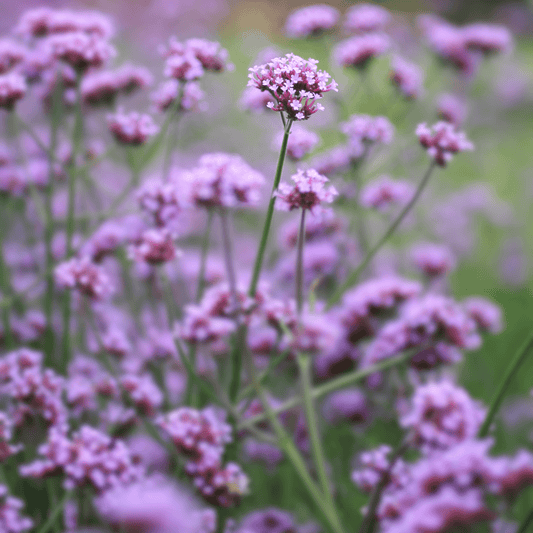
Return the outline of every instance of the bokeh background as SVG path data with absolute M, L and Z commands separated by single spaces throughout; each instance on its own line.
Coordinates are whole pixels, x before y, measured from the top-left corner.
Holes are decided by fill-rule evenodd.
M 533 325 L 533 3 L 490 0 L 393 0 L 380 2 L 396 15 L 392 35 L 408 51 L 419 38 L 415 20 L 419 14 L 433 12 L 459 24 L 482 20 L 506 24 L 517 39 L 513 56 L 487 63 L 470 89 L 469 116 L 463 127 L 476 145 L 475 156 L 461 156 L 444 172 L 439 172 L 426 199 L 424 216 L 461 250 L 460 266 L 450 275 L 451 290 L 458 299 L 474 294 L 491 298 L 503 307 L 506 327 L 503 333 L 487 338 L 479 351 L 469 353 L 460 369 L 460 380 L 474 396 L 488 403 L 510 358 Z M 357 82 L 334 66 L 329 67 L 330 51 L 323 44 L 292 42 L 282 34 L 286 16 L 292 9 L 309 4 L 298 0 L 283 2 L 260 0 L 148 0 L 76 1 L 53 0 L 48 2 L 1 0 L 0 32 L 8 33 L 22 12 L 29 7 L 42 6 L 98 9 L 112 15 L 117 26 L 119 51 L 123 57 L 149 67 L 160 78 L 163 65 L 156 48 L 174 34 L 180 39 L 195 36 L 218 38 L 229 52 L 236 71 L 207 82 L 204 88 L 209 96 L 209 112 L 185 119 L 180 127 L 181 151 L 174 162 L 187 164 L 204 151 L 213 149 L 237 152 L 269 176 L 276 162 L 276 152 L 270 149 L 271 139 L 279 124 L 270 117 L 249 117 L 239 109 L 238 100 L 247 80 L 247 70 L 259 52 L 267 46 L 316 58 L 345 87 Z M 533 356 L 517 376 L 503 409 L 499 444 L 508 451 L 530 441 L 533 436 L 533 402 L 529 394 L 533 384 Z M 244 500 L 243 511 L 268 504 L 287 507 L 291 500 L 307 501 L 288 465 L 286 473 L 268 478 L 261 467 L 248 469 L 253 487 L 260 478 L 262 489 Z M 388 116 L 400 130 L 413 132 L 417 122 L 435 120 L 429 111 L 437 91 L 454 90 L 457 82 L 446 70 L 433 69 L 428 50 L 419 59 L 428 68 L 425 100 L 412 111 L 396 106 Z M 382 114 L 392 91 L 386 81 L 388 62 L 379 60 L 371 67 L 371 86 L 353 104 L 351 112 Z M 348 499 L 350 492 L 349 469 L 357 437 L 348 427 L 332 429 L 325 438 L 334 469 L 346 472 L 345 488 L 339 487 Z M 411 146 L 395 148 L 375 162 L 369 173 L 386 172 L 397 177 L 419 178 L 410 174 L 409 159 L 401 154 L 418 149 L 413 134 Z M 472 201 L 485 201 L 484 209 L 462 226 L 456 219 L 454 208 L 461 202 L 468 202 L 469 186 Z M 308 125 L 319 128 L 325 149 L 339 141 L 330 112 Z M 385 424 L 375 430 L 376 443 L 393 440 Z M 345 513 L 358 512 L 361 502 L 345 501 Z M 352 2 L 330 1 L 343 12 Z M 306 516 L 305 505 L 298 505 L 296 511 Z M 240 220 L 240 229 L 245 229 L 246 220 Z

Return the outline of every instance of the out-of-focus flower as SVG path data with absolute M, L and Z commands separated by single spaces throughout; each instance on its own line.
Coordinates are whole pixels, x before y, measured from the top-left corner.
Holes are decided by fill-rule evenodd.
M 285 27 L 285 31 L 288 36 L 294 38 L 302 38 L 319 35 L 326 31 L 330 30 L 337 24 L 340 15 L 337 9 L 331 6 L 323 4 L 317 4 L 297 9 L 292 12 L 287 19 Z
M 387 210 L 390 206 L 395 204 L 400 205 L 405 205 L 412 197 L 416 189 L 413 184 L 404 180 L 394 180 L 385 175 L 370 182 L 363 187 L 360 194 L 360 202 L 363 207 L 376 209 L 382 211 Z
M 184 111 L 202 111 L 207 108 L 207 104 L 205 100 L 205 93 L 197 82 L 190 81 L 185 83 L 181 83 L 173 78 L 162 83 L 158 89 L 152 95 L 152 101 L 159 112 L 163 112 L 172 107 L 179 96 L 180 100 L 178 109 Z
M 307 209 L 314 213 L 320 211 L 322 203 L 332 203 L 337 193 L 336 189 L 332 186 L 327 187 L 326 185 L 329 181 L 326 177 L 320 174 L 315 169 L 304 170 L 300 170 L 290 178 L 295 182 L 292 186 L 282 182 L 274 194 L 278 197 L 277 208 L 281 210 L 288 211 L 295 209 Z
M 410 257 L 415 266 L 423 273 L 428 276 L 438 276 L 447 274 L 454 270 L 456 265 L 456 259 L 450 248 L 445 245 L 423 242 L 413 246 L 410 251 Z
M 373 116 L 362 114 L 356 114 L 349 117 L 348 121 L 341 123 L 340 126 L 341 131 L 348 137 L 351 145 L 357 147 L 362 145 L 364 146 L 375 143 L 391 144 L 394 134 L 394 127 L 390 121 L 384 116 Z
M 104 519 L 114 527 L 121 529 L 127 533 L 137 533 L 141 531 L 147 533 L 170 533 L 174 531 L 179 531 L 185 533 L 209 533 L 209 529 L 204 524 L 204 511 L 200 510 L 191 497 L 183 489 L 176 486 L 166 479 L 158 476 L 153 476 L 125 487 L 112 488 L 96 498 L 95 505 L 98 512 Z
M 75 32 L 53 34 L 46 38 L 45 45 L 46 53 L 49 53 L 51 57 L 64 62 L 71 66 L 77 72 L 84 73 L 90 68 L 97 68 L 106 64 L 116 53 L 115 49 L 105 40 L 98 36 L 79 31 Z
M 334 59 L 337 64 L 345 68 L 350 67 L 356 68 L 361 70 L 365 69 L 373 58 L 383 55 L 390 49 L 390 40 L 385 34 L 377 33 L 370 33 L 364 35 L 352 37 L 338 44 L 334 50 Z
M 26 49 L 17 42 L 10 39 L 0 39 L 0 74 L 4 74 L 23 61 L 26 56 Z
M 64 289 L 77 289 L 83 294 L 94 300 L 100 300 L 108 298 L 114 291 L 114 287 L 104 269 L 100 266 L 94 263 L 87 257 L 81 258 L 73 258 L 60 264 L 55 268 L 54 275 L 55 280 L 58 287 Z
M 10 73 L 0 75 L 0 108 L 3 108 L 9 111 L 13 109 L 16 102 L 25 96 L 27 88 L 25 80 L 23 76 L 16 72 L 8 72 Z
M 183 174 L 184 183 L 188 188 L 190 201 L 197 206 L 206 208 L 221 207 L 229 208 L 236 207 L 252 206 L 257 204 L 259 200 L 259 192 L 264 182 L 264 177 L 257 171 L 251 168 L 240 156 L 223 153 L 212 153 L 203 155 L 194 169 Z
M 344 28 L 349 31 L 354 32 L 371 32 L 383 30 L 389 22 L 391 17 L 389 11 L 382 7 L 377 5 L 363 3 L 359 3 L 350 7 L 345 14 Z
M 125 113 L 119 110 L 116 114 L 108 115 L 107 120 L 108 126 L 110 131 L 118 142 L 122 144 L 131 145 L 135 146 L 144 144 L 149 138 L 156 134 L 159 130 L 149 115 L 136 112 Z
M 488 299 L 474 296 L 465 299 L 462 303 L 467 313 L 474 319 L 478 326 L 482 331 L 487 331 L 494 334 L 501 332 L 503 328 L 502 311 L 498 305 Z
M 322 98 L 323 93 L 331 91 L 338 91 L 337 84 L 334 80 L 329 81 L 331 76 L 326 72 L 318 70 L 317 65 L 318 61 L 313 59 L 305 60 L 293 54 L 288 54 L 284 57 L 274 59 L 266 64 L 250 68 L 248 86 L 257 88 L 263 91 L 267 91 L 275 98 L 276 102 L 266 106 L 273 110 L 285 112 L 291 120 L 305 120 L 319 110 L 323 110 L 323 106 L 316 100 Z
M 464 151 L 470 151 L 474 149 L 474 145 L 467 138 L 464 132 L 458 132 L 452 124 L 445 122 L 438 122 L 429 128 L 426 123 L 419 124 L 415 132 L 419 139 L 420 143 L 427 151 L 430 158 L 434 160 L 437 165 L 444 167 L 452 159 L 454 154 Z
M 29 518 L 21 515 L 20 511 L 24 506 L 24 502 L 17 498 L 8 495 L 8 488 L 4 485 L 0 485 L 0 531 L 7 533 L 21 533 L 33 528 L 33 521 Z
M 507 52 L 511 50 L 513 45 L 512 35 L 506 27 L 501 25 L 484 23 L 474 23 L 466 26 L 462 28 L 464 43 L 467 49 L 481 52 L 485 54 Z
M 323 407 L 323 412 L 326 419 L 333 424 L 345 421 L 349 421 L 353 423 L 359 423 L 366 422 L 370 416 L 369 407 L 364 394 L 358 388 L 349 388 L 331 394 L 325 401 Z
M 246 87 L 242 93 L 239 101 L 240 107 L 244 110 L 258 113 L 269 109 L 268 103 L 274 105 L 275 101 L 274 97 L 269 92 L 261 90 L 255 87 Z
M 391 63 L 391 70 L 390 75 L 392 83 L 396 86 L 401 94 L 408 99 L 416 99 L 420 97 L 423 90 L 424 72 L 419 66 L 406 60 L 399 56 L 395 56 Z
M 474 438 L 485 418 L 486 410 L 480 403 L 472 399 L 467 392 L 446 379 L 418 386 L 413 395 L 410 408 L 400 419 L 400 424 L 411 431 L 414 443 L 423 450 L 430 451 L 437 449 L 446 449 L 466 440 Z
M 164 228 L 151 228 L 142 233 L 129 248 L 129 253 L 131 258 L 137 261 L 143 261 L 155 265 L 164 263 L 173 260 L 178 254 L 173 238 L 169 231 Z
M 461 125 L 467 117 L 468 109 L 466 102 L 458 96 L 453 94 L 446 93 L 439 96 L 437 100 L 437 113 L 440 119 L 449 122 L 457 127 Z
M 299 161 L 312 151 L 317 145 L 320 139 L 316 133 L 301 127 L 293 126 L 287 145 L 287 157 L 293 161 Z M 283 138 L 283 132 L 280 132 L 276 135 L 274 145 L 278 151 L 281 146 Z

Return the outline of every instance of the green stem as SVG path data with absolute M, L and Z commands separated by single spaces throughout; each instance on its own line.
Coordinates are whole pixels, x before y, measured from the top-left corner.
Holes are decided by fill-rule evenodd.
M 296 292 L 297 316 L 300 317 L 302 312 L 303 304 L 303 255 L 305 240 L 305 219 L 306 209 L 302 209 L 300 224 L 297 242 L 296 276 L 295 274 Z
M 312 392 L 311 362 L 310 357 L 306 354 L 299 354 L 297 360 L 300 372 L 304 406 L 306 415 L 307 425 L 311 446 L 313 456 L 319 481 L 324 494 L 332 511 L 337 516 L 337 522 L 339 522 L 338 515 L 335 508 L 334 500 L 326 470 L 325 457 L 320 436 Z
M 513 378 L 526 358 L 531 348 L 533 348 L 533 329 L 515 354 L 508 367 L 496 393 L 491 403 L 489 410 L 481 427 L 478 436 L 481 438 L 487 435 L 489 428 L 501 404 L 509 386 Z
M 12 300 L 11 293 L 10 280 L 9 271 L 4 259 L 3 239 L 4 235 L 4 231 L 0 231 L 0 288 L 2 292 L 2 300 Z M 10 317 L 10 305 L 3 305 L 1 310 L 4 333 L 5 347 L 7 350 L 12 349 L 14 345 L 14 341 L 11 328 Z
M 316 486 L 308 471 L 304 461 L 300 453 L 292 440 L 278 420 L 276 415 L 269 402 L 267 395 L 257 379 L 256 370 L 251 357 L 245 357 L 247 368 L 254 386 L 262 404 L 266 416 L 276 435 L 279 444 L 295 469 L 300 479 L 315 503 L 320 509 L 326 518 L 332 530 L 336 533 L 344 533 L 335 513 L 324 499 L 324 497 L 320 491 Z
M 347 278 L 336 290 L 327 302 L 328 309 L 340 301 L 345 291 L 357 282 L 359 276 L 365 269 L 371 261 L 393 234 L 404 219 L 416 203 L 427 184 L 434 168 L 436 164 L 432 161 L 416 190 L 415 193 L 409 202 L 402 210 L 381 238 L 366 255 L 364 259 L 356 269 L 349 274 Z
M 81 148 L 83 132 L 83 122 L 81 90 L 80 86 L 82 77 L 78 74 L 76 82 L 76 110 L 73 134 L 72 164 L 68 182 L 68 200 L 66 234 L 66 259 L 71 258 L 73 251 L 73 241 L 75 221 L 74 217 L 75 213 L 75 196 L 76 190 L 75 186 L 78 172 L 76 166 L 77 162 L 77 158 Z M 62 315 L 63 321 L 62 355 L 60 368 L 65 371 L 67 367 L 71 352 L 71 334 L 70 330 L 71 318 L 71 295 L 69 291 L 64 292 L 63 311 Z
M 272 194 L 267 211 L 266 217 L 258 250 L 255 261 L 253 272 L 249 289 L 249 293 L 250 297 L 254 297 L 263 263 L 264 255 L 267 243 L 271 225 L 276 197 Z M 287 120 L 275 175 L 272 189 L 272 193 L 276 191 L 280 183 L 287 147 L 288 141 L 292 124 L 292 119 Z
M 530 530 L 528 529 L 531 523 L 532 525 L 533 521 L 533 510 L 531 510 L 522 523 L 516 533 L 525 533 Z
M 313 399 L 317 399 L 337 390 L 347 387 L 377 372 L 380 372 L 400 364 L 408 360 L 414 354 L 414 350 L 396 357 L 390 358 L 364 369 L 353 372 L 347 373 L 341 376 L 312 389 L 311 394 Z M 301 402 L 300 397 L 292 397 L 279 406 L 273 409 L 274 414 L 278 414 L 298 406 Z M 237 429 L 243 429 L 265 420 L 265 414 L 260 414 L 239 422 Z M 421 350 L 418 347 L 417 351 Z
M 69 499 L 72 497 L 72 493 L 67 491 L 63 497 L 51 512 L 48 517 L 44 524 L 37 531 L 37 533 L 47 533 L 55 523 L 57 518 L 64 508 Z

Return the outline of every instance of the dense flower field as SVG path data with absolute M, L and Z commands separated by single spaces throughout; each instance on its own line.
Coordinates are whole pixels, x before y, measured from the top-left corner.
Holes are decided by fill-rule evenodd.
M 525 278 L 516 239 L 521 224 L 515 207 L 500 198 L 482 175 L 498 156 L 494 147 L 511 133 L 501 131 L 501 117 L 526 99 L 515 78 L 505 79 L 505 66 L 514 60 L 516 41 L 508 27 L 487 21 L 456 25 L 429 13 L 410 21 L 380 6 L 358 2 L 342 12 L 330 5 L 311 5 L 292 11 L 276 43 L 249 52 L 205 38 L 163 37 L 153 63 L 137 66 L 127 54 L 128 35 L 116 36 L 120 25 L 105 13 L 41 7 L 24 11 L 10 33 L 0 38 L 0 398 L 0 533 L 110 531 L 133 533 L 442 533 L 465 532 L 523 533 L 533 530 L 531 435 L 513 434 L 508 419 L 531 420 L 525 392 L 512 390 L 533 348 L 531 326 L 497 345 L 491 340 L 511 326 L 505 306 L 454 281 L 456 271 L 477 265 L 471 260 L 482 232 L 505 236 L 500 283 L 520 286 Z M 486 380 L 493 350 L 501 367 Z M 483 376 L 483 398 L 474 395 L 476 377 Z M 514 396 L 515 408 L 502 417 L 509 396 Z M 489 276 L 480 262 L 472 279 Z

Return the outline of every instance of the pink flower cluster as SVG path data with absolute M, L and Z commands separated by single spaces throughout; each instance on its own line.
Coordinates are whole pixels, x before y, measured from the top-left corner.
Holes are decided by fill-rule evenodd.
M 152 93 L 152 101 L 155 107 L 159 112 L 163 112 L 172 107 L 178 98 L 180 98 L 178 110 L 183 111 L 203 111 L 207 109 L 207 104 L 205 100 L 205 93 L 197 82 L 188 82 L 182 85 L 176 79 L 170 79 L 162 83 L 157 90 Z
M 275 98 L 275 103 L 268 103 L 267 107 L 275 111 L 285 112 L 290 120 L 305 120 L 318 111 L 325 109 L 317 100 L 322 98 L 323 93 L 331 91 L 338 91 L 337 84 L 334 80 L 330 81 L 330 76 L 327 72 L 316 69 L 318 61 L 313 59 L 305 60 L 293 54 L 288 54 L 284 57 L 274 59 L 268 63 L 250 68 L 248 86 L 257 88 L 263 91 L 267 91 Z
M 278 198 L 277 207 L 280 210 L 289 211 L 295 209 L 306 209 L 314 213 L 321 211 L 323 203 L 332 203 L 335 197 L 339 194 L 333 186 L 325 186 L 329 181 L 326 177 L 320 174 L 315 169 L 300 170 L 291 177 L 295 185 L 290 185 L 282 182 L 274 194 Z
M 392 15 L 384 8 L 378 5 L 363 3 L 359 3 L 350 7 L 345 14 L 344 28 L 348 31 L 355 32 L 373 32 L 383 30 L 390 20 Z
M 165 263 L 171 261 L 177 257 L 178 251 L 175 245 L 173 237 L 167 229 L 163 228 L 150 228 L 142 233 L 129 248 L 129 255 L 134 261 L 145 262 L 154 265 Z
M 151 137 L 156 134 L 159 130 L 149 115 L 136 112 L 125 113 L 119 110 L 117 113 L 108 115 L 107 120 L 109 129 L 118 143 L 135 146 L 144 144 Z
M 54 271 L 54 276 L 57 286 L 62 289 L 76 289 L 82 294 L 93 300 L 101 300 L 109 298 L 115 290 L 115 288 L 103 267 L 96 264 L 87 257 L 78 258 L 74 257 L 69 260 L 57 265 Z
M 117 486 L 124 486 L 137 481 L 144 476 L 144 468 L 135 462 L 130 451 L 123 441 L 114 439 L 107 434 L 87 425 L 83 426 L 69 438 L 65 432 L 55 428 L 51 428 L 48 435 L 48 440 L 38 448 L 39 454 L 44 457 L 26 465 L 20 467 L 21 475 L 36 478 L 41 478 L 60 473 L 65 475 L 64 485 L 67 490 L 86 485 L 91 485 L 98 493 Z
M 12 72 L 0 75 L 0 108 L 3 108 L 9 111 L 13 109 L 16 102 L 25 96 L 27 88 L 26 82 L 23 76 L 16 72 Z
M 152 76 L 148 70 L 142 67 L 136 67 L 129 65 L 125 65 L 114 71 L 98 71 L 90 73 L 83 78 L 81 85 L 81 94 L 85 104 L 94 106 L 99 105 L 108 105 L 113 104 L 119 94 L 128 94 L 138 89 L 144 88 L 152 84 Z
M 165 76 L 182 81 L 192 81 L 202 77 L 206 71 L 217 72 L 221 72 L 225 70 L 232 70 L 233 66 L 228 61 L 228 52 L 219 43 L 202 39 L 189 39 L 183 43 L 179 42 L 174 38 L 171 38 L 167 47 L 161 47 L 161 52 L 165 60 Z
M 486 410 L 479 402 L 474 401 L 464 389 L 457 386 L 446 378 L 416 387 L 409 410 L 400 417 L 400 424 L 411 431 L 413 441 L 416 446 L 427 452 L 440 449 L 447 449 L 466 440 L 475 438 L 479 429 L 485 418 Z
M 308 130 L 302 127 L 293 126 L 288 141 L 286 154 L 289 159 L 296 162 L 301 160 L 313 150 L 318 144 L 320 140 L 319 136 L 314 132 Z M 276 149 L 280 150 L 283 138 L 283 132 L 281 132 L 276 136 L 274 145 Z
M 376 209 L 380 211 L 385 211 L 392 205 L 396 204 L 401 206 L 406 204 L 413 196 L 415 189 L 413 184 L 404 180 L 394 180 L 385 175 L 370 182 L 363 187 L 360 194 L 360 203 L 363 207 Z
M 0 40 L 0 75 L 6 73 L 25 59 L 27 53 L 26 48 L 22 46 L 18 43 L 10 39 L 5 38 Z
M 386 117 L 382 116 L 373 116 L 362 114 L 357 114 L 351 116 L 347 122 L 341 123 L 340 128 L 343 133 L 348 136 L 351 145 L 356 146 L 374 143 L 391 144 L 394 134 L 394 127 Z
M 455 269 L 456 263 L 456 258 L 450 248 L 445 245 L 436 244 L 434 243 L 422 242 L 413 246 L 410 251 L 410 257 L 417 269 L 427 276 L 441 276 L 450 273 Z
M 260 197 L 259 192 L 264 182 L 262 174 L 250 167 L 240 156 L 223 153 L 210 153 L 202 156 L 194 169 L 183 173 L 182 182 L 187 189 L 190 202 L 198 207 L 213 208 L 219 207 L 231 208 L 257 205 Z
M 187 474 L 191 476 L 196 487 L 207 501 L 226 507 L 235 505 L 247 490 L 248 479 L 237 464 L 228 462 L 224 467 L 222 461 L 225 445 L 231 442 L 231 428 L 224 420 L 221 414 L 209 407 L 199 411 L 193 408 L 183 407 L 169 413 L 159 418 L 157 423 L 170 437 L 180 453 L 184 454 L 188 459 L 185 467 Z
M 3 483 L 0 487 L 0 531 L 7 533 L 22 533 L 33 528 L 34 524 L 30 518 L 23 516 L 20 512 L 24 505 L 23 501 L 8 494 L 8 489 Z
M 396 86 L 401 94 L 407 99 L 416 99 L 420 97 L 423 90 L 424 72 L 419 66 L 406 60 L 399 56 L 395 56 L 391 63 L 391 71 L 390 75 L 392 83 Z
M 331 6 L 323 4 L 316 4 L 309 6 L 300 8 L 292 12 L 286 20 L 285 31 L 288 36 L 294 38 L 304 38 L 319 35 L 335 27 L 339 19 L 339 13 L 337 9 Z
M 438 166 L 445 167 L 452 158 L 454 154 L 464 151 L 470 151 L 474 149 L 474 145 L 468 140 L 463 132 L 458 132 L 453 125 L 447 122 L 438 122 L 429 128 L 426 123 L 419 124 L 416 130 L 416 135 L 418 136 L 420 143 L 427 151 L 430 158 L 434 160 Z
M 390 40 L 387 35 L 380 33 L 369 33 L 359 36 L 355 36 L 343 41 L 336 46 L 333 53 L 335 62 L 340 66 L 347 68 L 349 67 L 364 70 L 369 64 L 371 60 L 384 54 L 390 49 Z

